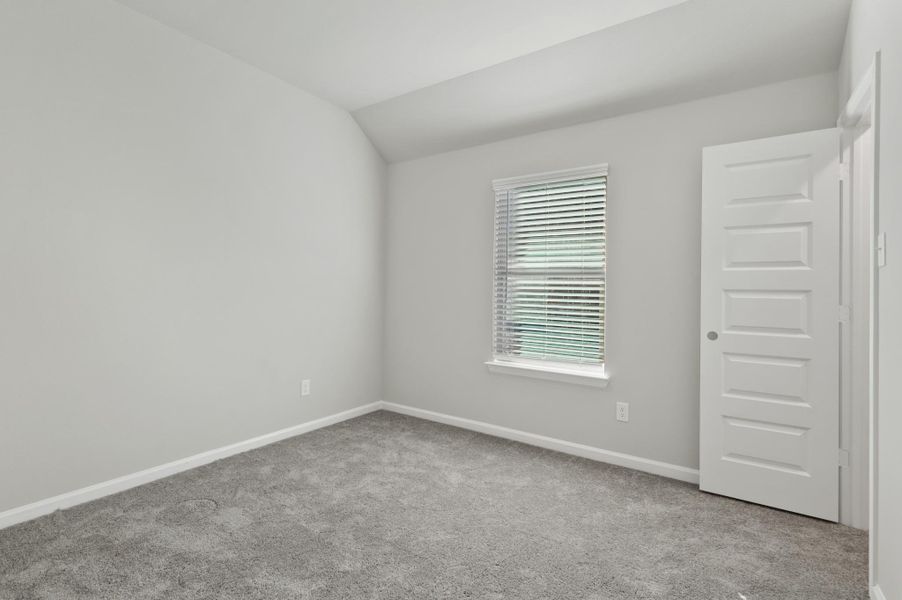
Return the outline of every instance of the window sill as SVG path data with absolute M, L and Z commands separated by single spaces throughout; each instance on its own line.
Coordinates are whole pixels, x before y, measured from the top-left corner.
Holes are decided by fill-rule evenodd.
M 491 372 L 510 375 L 514 375 L 602 388 L 608 387 L 609 377 L 604 372 L 603 368 L 590 369 L 552 365 L 542 365 L 519 363 L 511 361 L 492 360 L 485 363 Z

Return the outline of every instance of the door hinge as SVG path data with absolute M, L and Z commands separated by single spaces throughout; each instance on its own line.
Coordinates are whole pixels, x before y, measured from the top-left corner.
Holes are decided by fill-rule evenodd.
M 848 450 L 842 449 L 838 449 L 838 466 L 848 468 L 850 465 L 850 454 Z
M 878 267 L 882 267 L 886 266 L 886 233 L 882 232 L 877 235 L 876 246 L 876 261 Z
M 840 305 L 838 308 L 838 319 L 840 323 L 849 323 L 851 319 L 851 310 L 850 306 L 846 305 Z
M 848 162 L 844 163 L 839 163 L 839 178 L 841 182 L 848 182 L 850 178 L 850 166 Z

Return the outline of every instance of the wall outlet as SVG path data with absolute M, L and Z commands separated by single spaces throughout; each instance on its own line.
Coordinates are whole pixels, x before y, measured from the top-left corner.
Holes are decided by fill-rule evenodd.
M 618 421 L 627 422 L 629 421 L 629 404 L 625 402 L 616 402 L 616 417 Z
M 310 385 L 311 383 L 309 379 L 306 379 L 301 381 L 301 396 L 309 396 L 311 392 L 310 391 Z

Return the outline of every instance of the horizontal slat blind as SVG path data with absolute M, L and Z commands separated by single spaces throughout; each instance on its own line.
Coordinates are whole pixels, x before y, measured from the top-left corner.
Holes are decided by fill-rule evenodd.
M 524 359 L 593 365 L 604 364 L 605 268 L 605 220 L 607 167 L 598 166 L 525 179 L 495 181 L 494 334 L 494 355 L 502 359 Z

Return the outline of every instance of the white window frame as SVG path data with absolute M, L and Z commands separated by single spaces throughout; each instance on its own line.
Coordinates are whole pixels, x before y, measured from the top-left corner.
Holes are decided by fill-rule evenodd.
M 570 363 L 515 357 L 493 355 L 492 359 L 484 363 L 491 373 L 514 375 L 602 388 L 607 387 L 610 379 L 604 364 L 586 364 Z M 608 178 L 608 165 L 604 163 L 583 167 L 494 180 L 493 187 L 496 193 L 500 190 L 545 183 L 553 183 L 568 180 L 602 175 Z M 493 260 L 493 303 L 495 290 L 494 283 L 495 270 Z M 602 331 L 606 330 L 606 311 L 603 320 Z M 498 218 L 493 208 L 493 221 Z M 495 325 L 494 308 L 491 322 Z

